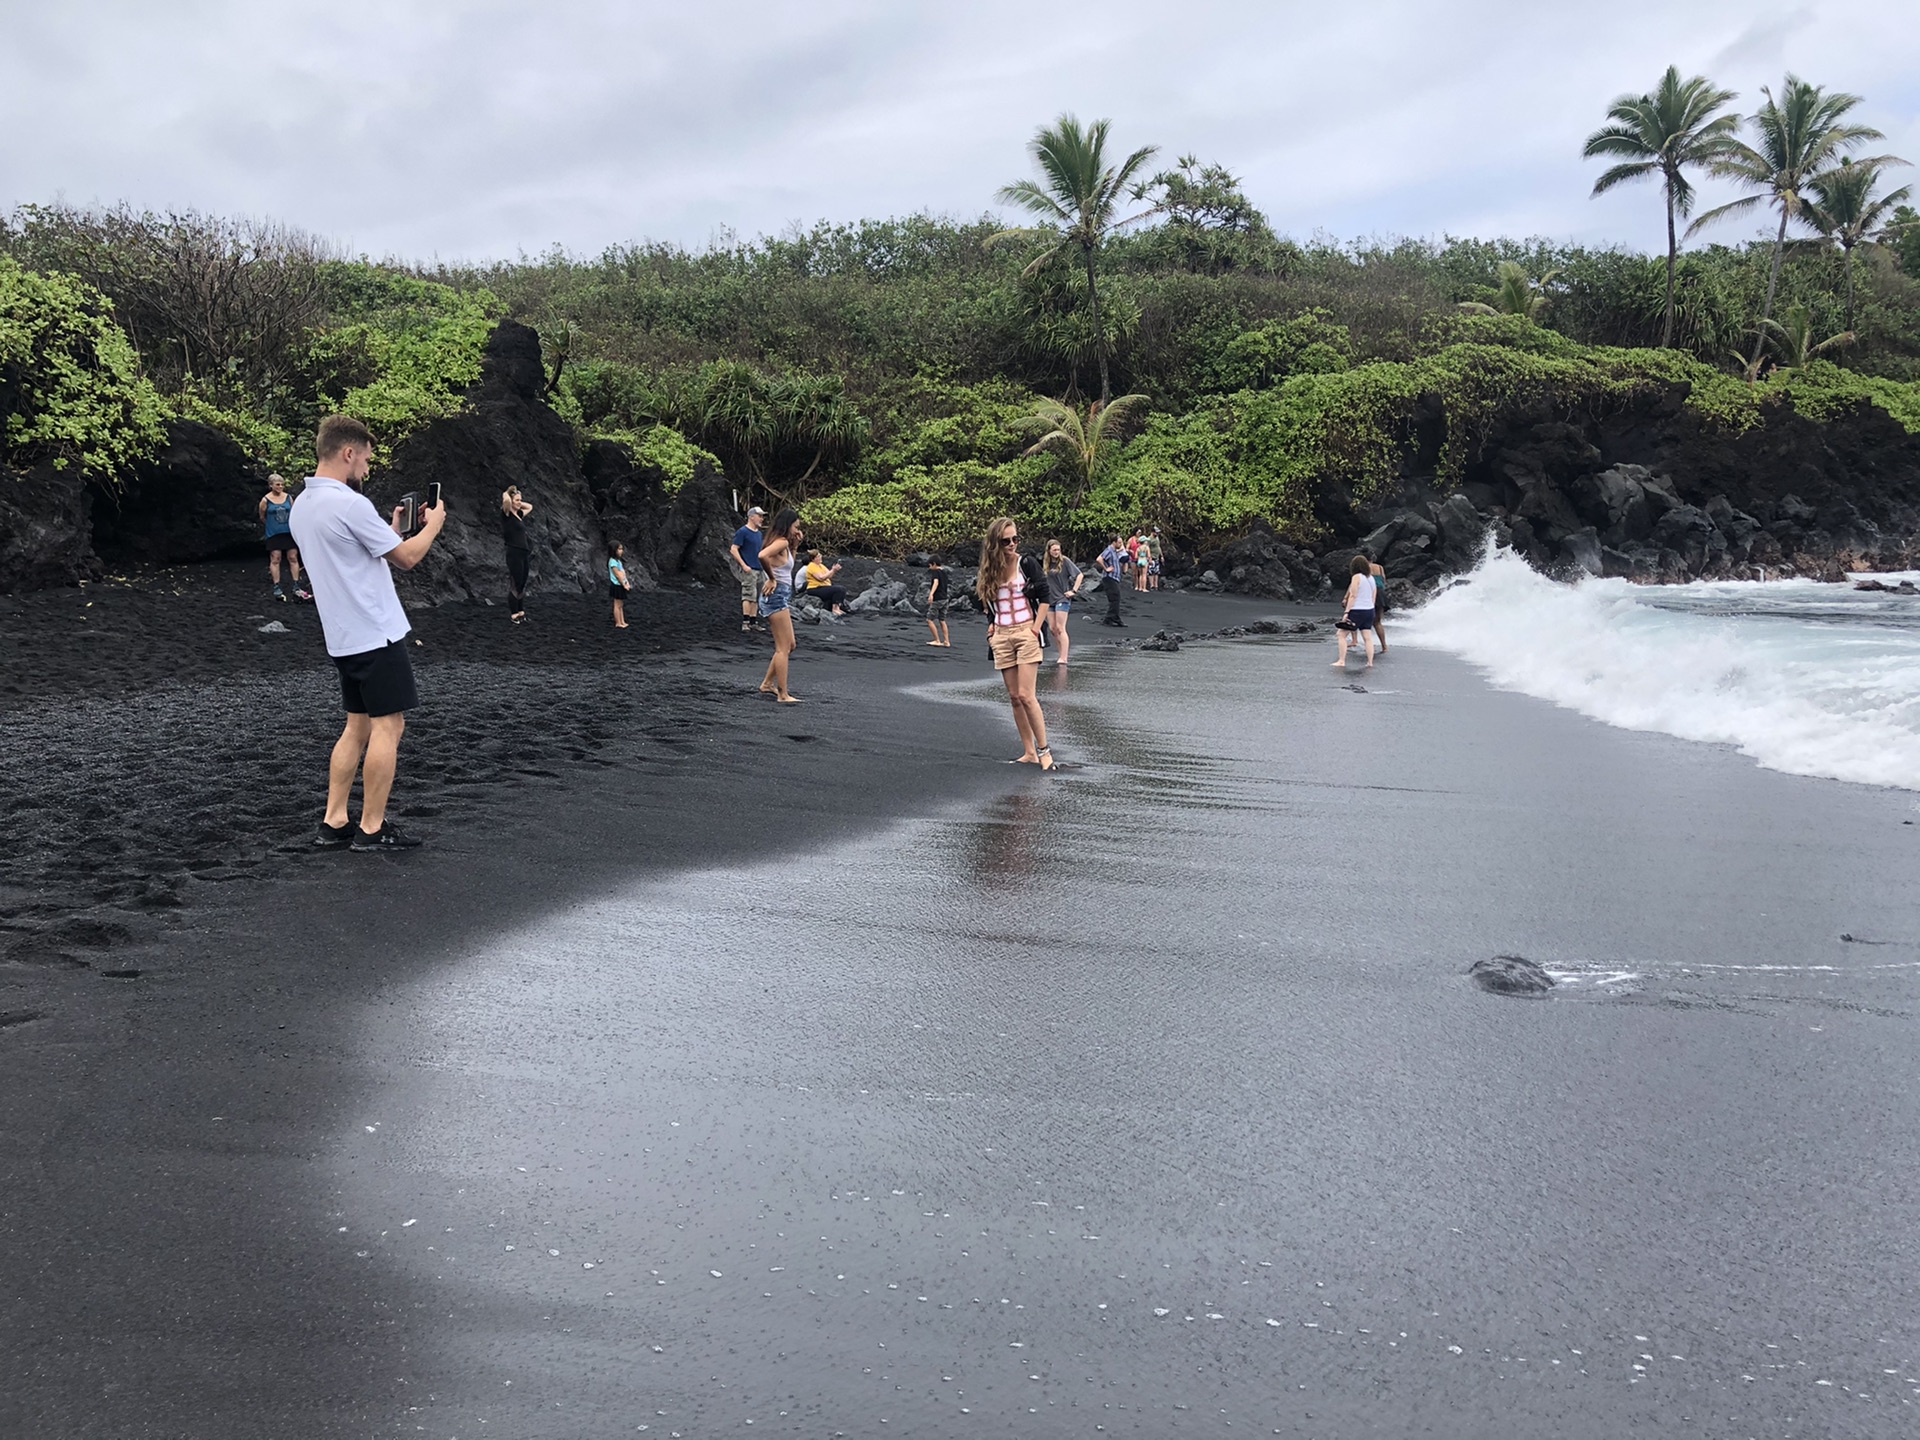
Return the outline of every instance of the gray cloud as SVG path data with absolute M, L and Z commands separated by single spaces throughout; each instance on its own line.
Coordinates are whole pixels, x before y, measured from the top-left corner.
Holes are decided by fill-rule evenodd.
M 1073 21 L 1024 3 L 908 4 L 861 0 L 684 5 L 347 0 L 330 5 L 210 0 L 165 4 L 0 0 L 0 128 L 15 138 L 0 161 L 0 204 L 66 199 L 271 215 L 372 253 L 464 259 L 655 238 L 699 245 L 724 228 L 747 236 L 808 222 L 929 210 L 971 216 L 1027 167 L 1022 147 L 1035 126 L 1064 110 L 1114 117 L 1117 140 L 1226 162 L 1281 229 L 1297 234 L 1537 234 L 1658 246 L 1661 230 L 1652 191 L 1587 199 L 1593 173 L 1577 149 L 1614 94 L 1648 87 L 1670 60 L 1752 95 L 1785 68 L 1868 96 L 1868 115 L 1898 152 L 1920 157 L 1920 44 L 1907 0 L 1840 0 L 1768 11 L 1721 0 L 1566 7 L 1492 0 L 1447 5 L 1371 0 L 1345 6 L 1195 0 L 1177 8 L 1119 0 Z

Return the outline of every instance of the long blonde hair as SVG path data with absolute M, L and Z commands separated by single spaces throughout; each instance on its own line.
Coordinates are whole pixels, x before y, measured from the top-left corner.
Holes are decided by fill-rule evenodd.
M 1019 559 L 1017 550 L 1010 552 L 1003 542 L 1006 532 L 1016 525 L 1011 517 L 1002 516 L 994 519 L 987 526 L 982 543 L 980 563 L 975 586 L 976 597 L 991 612 L 995 593 L 1001 585 L 1008 583 L 1011 576 L 1018 574 Z

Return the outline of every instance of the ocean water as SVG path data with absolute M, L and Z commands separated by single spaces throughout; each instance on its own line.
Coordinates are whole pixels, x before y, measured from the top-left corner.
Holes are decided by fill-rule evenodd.
M 1793 774 L 1920 790 L 1920 598 L 1859 591 L 1817 581 L 1717 582 L 1653 588 L 1605 578 L 1564 585 L 1537 574 L 1512 552 L 1490 546 L 1480 565 L 1407 617 L 1400 628 L 1408 643 L 1454 652 L 1480 668 L 1495 685 L 1559 704 L 1611 725 L 1732 746 L 1767 768 Z

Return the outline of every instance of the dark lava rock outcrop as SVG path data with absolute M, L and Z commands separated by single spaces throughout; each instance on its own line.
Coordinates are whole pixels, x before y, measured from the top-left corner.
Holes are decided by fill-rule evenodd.
M 0 594 L 72 584 L 100 573 L 90 540 L 90 511 L 92 499 L 87 486 L 69 471 L 58 470 L 49 459 L 22 473 L 0 465 Z
M 1468 976 L 1484 990 L 1496 994 L 1527 996 L 1544 995 L 1554 987 L 1555 981 L 1538 964 L 1519 956 L 1502 955 L 1474 962 L 1467 971 Z
M 92 540 L 95 549 L 108 563 L 170 565 L 263 552 L 257 506 L 266 489 L 266 472 L 224 433 L 194 421 L 170 420 L 163 445 L 151 459 L 136 466 L 118 491 L 95 488 L 92 509 Z
M 420 492 L 436 481 L 449 508 L 447 527 L 422 564 L 399 580 L 403 599 L 505 599 L 508 581 L 501 529 L 500 493 L 515 484 L 534 508 L 524 522 L 531 549 L 533 588 L 559 586 L 579 593 L 604 583 L 602 529 L 593 496 L 584 478 L 574 429 L 539 398 L 543 382 L 537 333 L 518 322 L 502 321 L 488 341 L 481 379 L 465 411 L 433 421 L 399 445 L 391 465 L 368 490 L 383 514 L 403 493 Z

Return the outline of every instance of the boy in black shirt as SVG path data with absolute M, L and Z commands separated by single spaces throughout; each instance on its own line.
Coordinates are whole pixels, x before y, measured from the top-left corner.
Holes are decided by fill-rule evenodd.
M 950 596 L 949 572 L 943 556 L 934 556 L 929 560 L 930 586 L 927 598 L 927 622 L 933 637 L 928 644 L 933 646 L 951 648 L 951 641 L 946 618 Z

